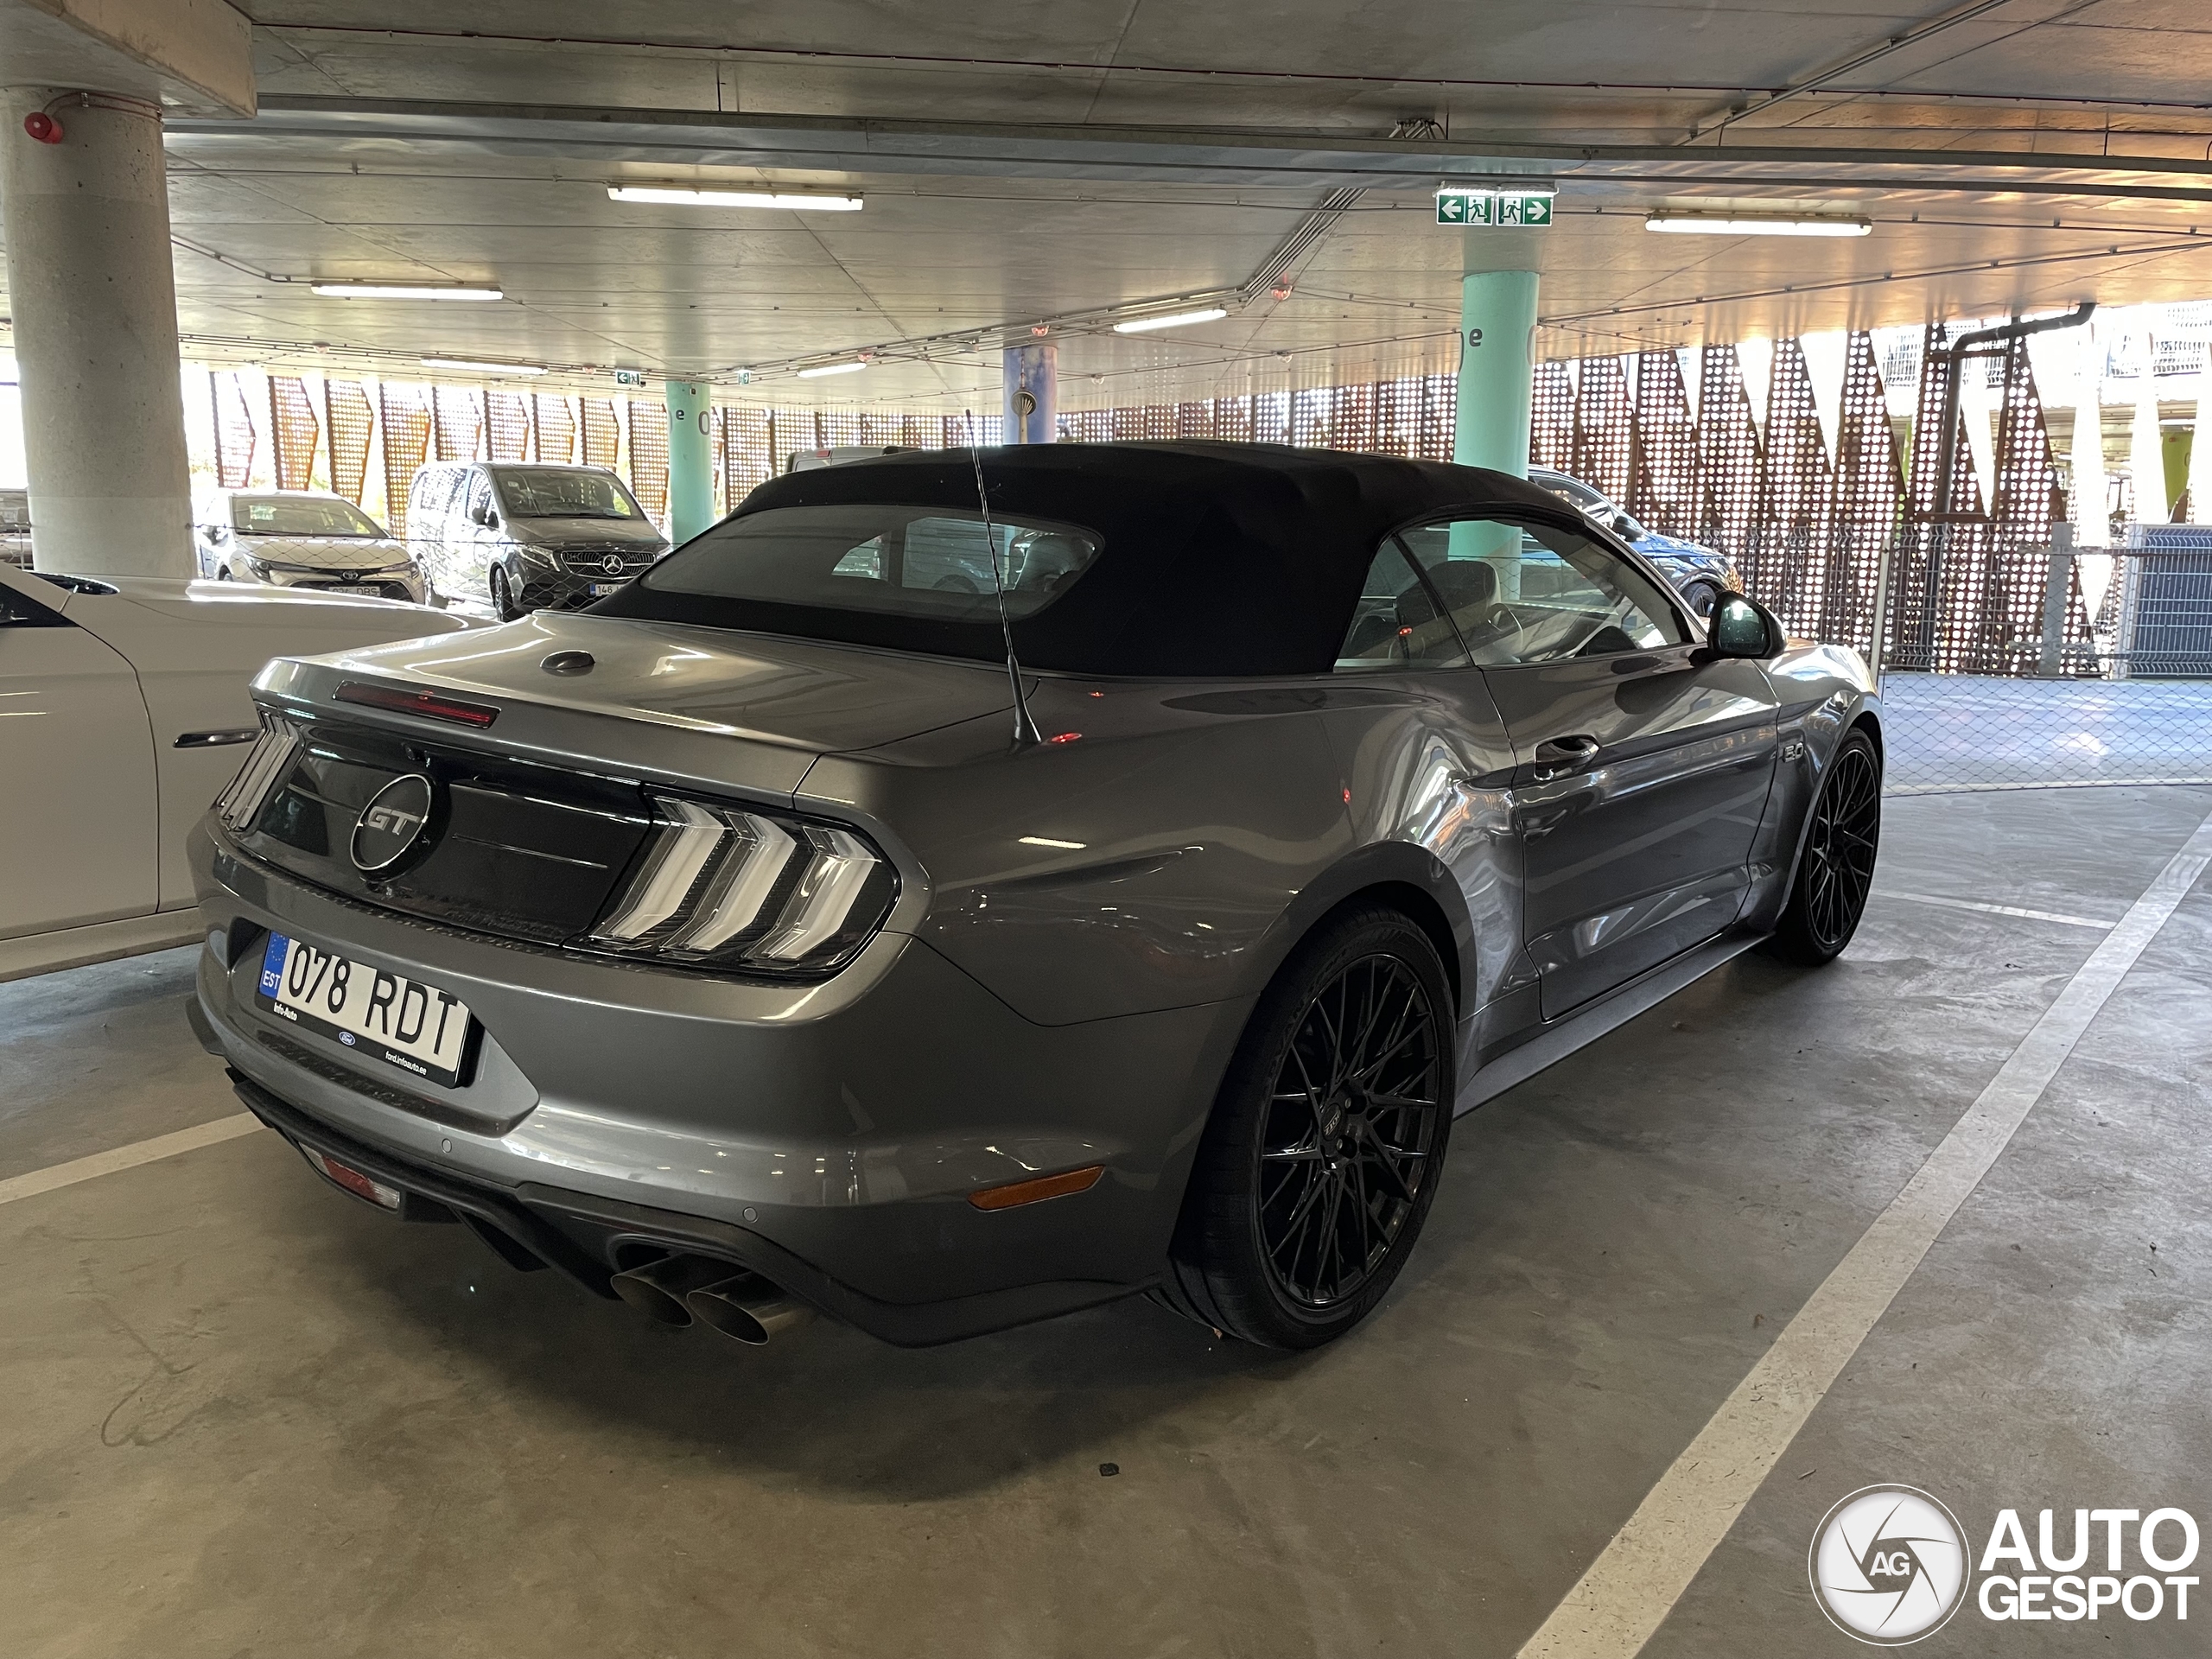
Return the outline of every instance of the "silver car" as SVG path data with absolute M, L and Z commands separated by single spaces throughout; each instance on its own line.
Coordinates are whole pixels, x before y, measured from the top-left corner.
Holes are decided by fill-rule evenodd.
M 1878 839 L 1881 713 L 1865 666 L 1850 650 L 1791 642 L 1752 601 L 1726 597 L 1707 629 L 1635 555 L 1541 487 L 1456 466 L 1261 446 L 1161 442 L 912 454 L 787 475 L 605 602 L 467 636 L 271 664 L 257 684 L 266 731 L 192 846 L 207 943 L 193 1014 L 246 1102 L 330 1181 L 406 1220 L 461 1221 L 517 1267 L 555 1266 L 594 1292 L 757 1342 L 817 1309 L 903 1344 L 979 1333 L 1142 1291 L 1227 1333 L 1286 1349 L 1328 1341 L 1372 1309 L 1402 1268 L 1435 1193 L 1452 1117 L 1753 940 L 1806 965 L 1840 952 L 1859 919 Z
M 1744 585 L 1734 563 L 1726 554 L 1703 544 L 1650 530 L 1590 483 L 1562 473 L 1532 467 L 1529 479 L 1570 503 L 1625 541 L 1683 595 L 1694 614 L 1706 619 L 1723 592 L 1742 592 Z
M 211 493 L 195 511 L 194 548 L 201 575 L 210 578 L 361 594 L 420 604 L 426 599 L 425 583 L 406 545 L 357 506 L 332 493 L 296 490 L 225 490 Z

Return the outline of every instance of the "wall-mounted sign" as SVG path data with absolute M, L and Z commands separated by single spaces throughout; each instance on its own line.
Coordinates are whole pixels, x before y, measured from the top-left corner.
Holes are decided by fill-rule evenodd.
M 1496 227 L 1546 227 L 1552 222 L 1553 198 L 1548 194 L 1529 194 L 1499 192 L 1444 191 L 1435 197 L 1435 222 L 1440 225 Z

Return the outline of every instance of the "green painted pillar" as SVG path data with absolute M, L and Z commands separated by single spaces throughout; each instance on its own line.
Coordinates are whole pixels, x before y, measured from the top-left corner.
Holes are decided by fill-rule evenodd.
M 1538 276 L 1531 266 L 1543 232 L 1522 229 L 1465 230 L 1460 355 L 1453 458 L 1456 461 L 1525 477 L 1528 470 L 1531 424 L 1533 336 L 1536 320 Z
M 704 383 L 669 380 L 665 384 L 670 458 L 669 488 L 670 540 L 679 544 L 699 534 L 715 522 L 712 457 L 710 385 Z
M 1469 229 L 1465 232 L 1461 327 L 1453 460 L 1460 463 L 1526 478 L 1531 439 L 1534 336 L 1539 278 L 1531 266 L 1541 232 L 1525 229 Z M 1456 526 L 1449 540 L 1452 558 L 1488 558 L 1498 562 L 1500 596 L 1508 600 L 1518 597 L 1518 549 L 1497 534 L 1478 539 L 1477 525 Z

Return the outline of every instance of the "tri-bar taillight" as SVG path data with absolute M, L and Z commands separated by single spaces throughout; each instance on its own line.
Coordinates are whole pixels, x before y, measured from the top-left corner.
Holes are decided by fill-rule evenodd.
M 842 826 L 672 796 L 654 795 L 652 834 L 629 880 L 618 890 L 587 941 L 591 947 L 687 964 L 806 973 L 832 971 L 849 962 L 882 925 L 895 895 L 897 877 L 889 861 L 857 833 Z

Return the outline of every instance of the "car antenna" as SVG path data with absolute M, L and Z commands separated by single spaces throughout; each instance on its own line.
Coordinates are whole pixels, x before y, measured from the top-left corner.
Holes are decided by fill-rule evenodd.
M 1028 708 L 1006 606 L 1005 586 L 991 521 L 980 446 L 976 442 L 976 421 L 971 410 L 964 412 L 970 442 L 969 446 L 981 511 L 987 550 L 991 561 L 998 613 L 1014 702 L 1015 744 L 1017 747 L 1042 741 Z

